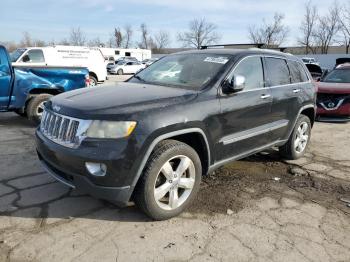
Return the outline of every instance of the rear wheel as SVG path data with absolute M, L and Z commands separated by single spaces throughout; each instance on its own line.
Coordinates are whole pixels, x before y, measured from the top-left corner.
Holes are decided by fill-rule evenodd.
M 41 119 L 42 114 L 44 110 L 44 106 L 45 102 L 49 100 L 52 96 L 53 95 L 47 94 L 41 94 L 35 96 L 29 101 L 27 106 L 26 108 L 26 112 L 28 119 L 36 123 L 39 123 Z
M 147 164 L 145 171 L 138 184 L 134 196 L 135 201 L 139 208 L 152 218 L 156 220 L 164 220 L 179 215 L 192 202 L 199 188 L 201 179 L 202 169 L 200 159 L 195 150 L 186 144 L 173 140 L 165 140 L 156 147 Z
M 307 116 L 303 115 L 300 115 L 297 121 L 293 131 L 289 139 L 286 144 L 279 148 L 281 155 L 285 158 L 290 160 L 294 160 L 300 158 L 304 155 L 310 140 L 311 134 L 311 124 L 310 120 Z
M 98 82 L 96 78 L 94 76 L 90 75 L 89 78 L 89 86 L 97 86 Z
M 121 69 L 120 68 L 117 72 L 118 75 L 123 75 L 123 70 Z

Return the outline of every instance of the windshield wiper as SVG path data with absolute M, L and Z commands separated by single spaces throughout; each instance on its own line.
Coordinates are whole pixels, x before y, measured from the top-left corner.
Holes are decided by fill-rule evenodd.
M 146 82 L 144 79 L 137 75 L 134 75 L 134 79 L 135 78 L 140 81 L 142 82 Z

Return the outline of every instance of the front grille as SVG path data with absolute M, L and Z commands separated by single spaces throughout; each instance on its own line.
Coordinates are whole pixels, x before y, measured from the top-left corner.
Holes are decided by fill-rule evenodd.
M 350 100 L 350 95 L 346 94 L 332 94 L 322 93 L 318 93 L 317 98 L 317 105 L 323 107 L 326 111 L 336 110 L 343 104 L 348 103 Z
M 68 147 L 73 148 L 79 145 L 80 141 L 78 132 L 81 120 L 69 117 L 55 113 L 45 109 L 43 113 L 40 128 L 41 133 L 46 137 L 56 143 Z

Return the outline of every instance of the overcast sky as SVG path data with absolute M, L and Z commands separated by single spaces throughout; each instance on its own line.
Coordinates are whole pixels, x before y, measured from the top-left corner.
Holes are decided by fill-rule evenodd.
M 28 31 L 33 37 L 47 41 L 54 40 L 58 41 L 64 38 L 69 38 L 70 28 L 79 26 L 89 39 L 98 37 L 103 41 L 107 41 L 115 26 L 132 25 L 135 31 L 138 30 L 140 23 L 145 22 L 153 34 L 162 29 L 170 32 L 172 36 L 171 46 L 176 47 L 180 45 L 176 40 L 176 34 L 187 27 L 189 21 L 195 18 L 200 18 L 204 17 L 209 21 L 217 25 L 219 32 L 222 36 L 221 43 L 244 43 L 248 41 L 247 32 L 249 25 L 259 25 L 263 19 L 270 20 L 275 12 L 285 13 L 285 23 L 290 29 L 290 34 L 285 45 L 292 45 L 296 43 L 296 39 L 303 14 L 306 0 L 242 0 L 151 0 L 126 0 L 122 1 L 116 0 L 57 0 L 53 1 L 43 0 L 1 0 L 0 7 L 0 41 L 19 41 L 24 31 Z M 318 5 L 321 13 L 326 12 L 332 0 L 313 0 Z M 139 33 L 135 32 L 134 41 L 138 41 Z M 345 4 L 348 0 L 338 0 L 339 4 Z

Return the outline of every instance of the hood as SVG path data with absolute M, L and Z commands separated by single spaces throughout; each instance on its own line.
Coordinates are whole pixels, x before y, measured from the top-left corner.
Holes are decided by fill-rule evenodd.
M 350 83 L 337 83 L 321 82 L 317 82 L 317 87 L 318 93 L 326 93 L 343 94 L 350 94 Z
M 178 105 L 189 101 L 197 96 L 197 92 L 178 88 L 174 88 L 163 86 L 135 83 L 122 82 L 115 85 L 110 86 L 87 88 L 64 93 L 57 96 L 53 97 L 48 105 L 52 109 L 58 113 L 73 117 L 87 119 L 101 119 L 109 117 L 112 115 L 117 116 L 125 115 L 129 116 L 135 113 L 153 110 L 158 110 L 173 105 Z

